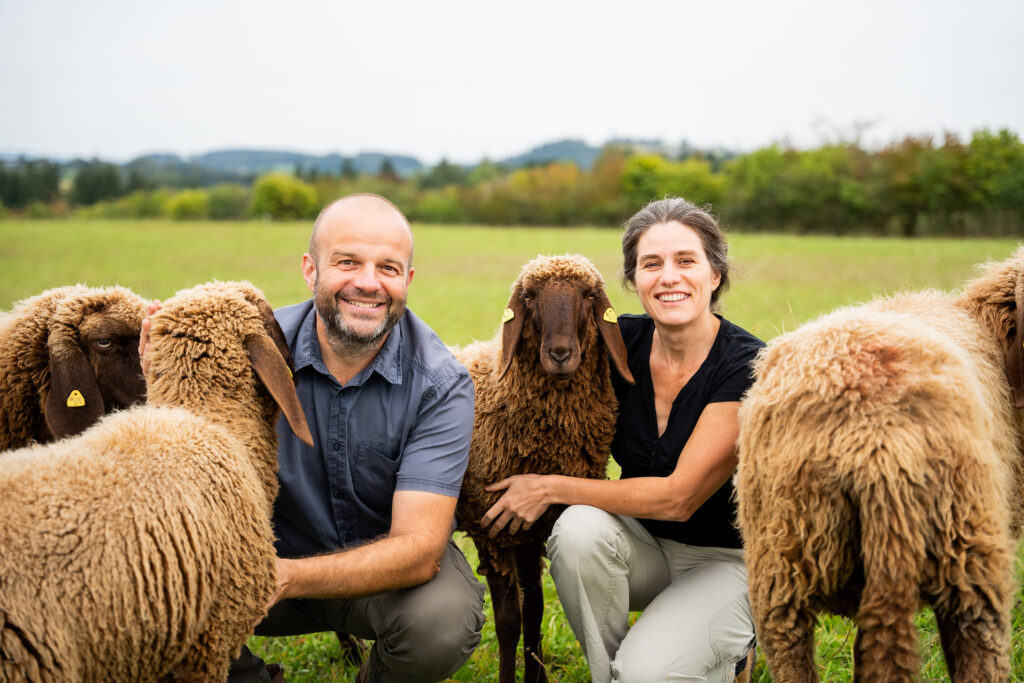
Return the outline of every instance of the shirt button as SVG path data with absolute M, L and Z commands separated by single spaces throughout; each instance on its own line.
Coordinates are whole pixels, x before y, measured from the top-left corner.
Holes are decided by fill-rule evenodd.
M 330 444 L 330 447 L 332 451 L 336 451 L 340 450 L 340 442 L 336 440 L 332 440 Z

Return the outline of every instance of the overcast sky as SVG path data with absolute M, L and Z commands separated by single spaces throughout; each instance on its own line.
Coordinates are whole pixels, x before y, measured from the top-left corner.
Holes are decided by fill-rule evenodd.
M 862 141 L 875 145 L 909 134 L 1006 128 L 1024 136 L 1024 2 L 1018 0 L 902 2 L 898 0 L 701 2 L 570 0 L 502 2 L 269 0 L 87 0 L 0 0 L 0 152 L 126 160 L 143 153 L 168 152 L 184 155 L 229 148 L 285 149 L 317 154 L 374 151 L 410 154 L 431 165 L 443 157 L 464 163 L 510 156 L 546 141 L 570 137 L 598 145 L 614 137 L 649 138 L 747 151 L 779 140 L 809 146 L 862 128 Z

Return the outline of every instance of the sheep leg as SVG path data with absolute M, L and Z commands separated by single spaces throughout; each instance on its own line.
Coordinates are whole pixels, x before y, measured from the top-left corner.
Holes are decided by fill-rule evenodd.
M 919 666 L 918 635 L 913 621 L 920 602 L 918 584 L 905 570 L 914 565 L 894 547 L 883 548 L 883 542 L 867 538 L 865 533 L 864 549 L 868 549 L 865 558 L 865 584 L 856 618 L 858 633 L 855 643 L 856 681 L 885 681 L 889 683 L 910 683 L 915 680 Z
M 814 659 L 815 652 L 814 635 L 815 615 L 806 602 L 805 593 L 793 579 L 800 574 L 797 564 L 783 556 L 777 545 L 763 543 L 756 537 L 747 550 L 746 561 L 748 565 L 749 595 L 753 617 L 757 627 L 758 638 L 774 680 L 798 683 L 818 683 L 819 679 Z
M 820 683 L 814 659 L 815 651 L 814 636 L 815 614 L 810 610 L 786 606 L 771 609 L 768 618 L 764 620 L 757 618 L 755 608 L 755 619 L 763 626 L 757 633 L 771 673 L 774 680 L 798 683 Z
M 999 609 L 983 596 L 975 594 L 970 596 L 956 595 L 950 602 L 935 606 L 934 610 L 949 674 L 953 682 L 981 681 L 1006 681 L 1010 672 L 1010 664 L 1008 655 L 1009 641 L 1009 630 L 1008 609 Z M 1006 606 L 1010 603 L 1010 596 L 1000 596 Z
M 520 636 L 521 620 L 518 585 L 515 577 L 511 574 L 506 575 L 494 570 L 487 574 L 487 581 L 491 595 L 495 622 L 495 629 L 499 652 L 499 683 L 514 683 L 515 679 L 517 649 Z
M 519 546 L 516 556 L 516 571 L 522 594 L 522 612 L 524 656 L 525 666 L 524 683 L 544 683 L 547 679 L 546 672 L 543 666 L 543 657 L 541 645 L 541 628 L 543 612 L 542 567 L 541 549 L 534 545 Z

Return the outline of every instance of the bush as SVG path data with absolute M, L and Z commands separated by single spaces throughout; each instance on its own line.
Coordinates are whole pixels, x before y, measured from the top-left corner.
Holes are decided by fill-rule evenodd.
M 209 217 L 217 220 L 240 219 L 245 218 L 250 201 L 250 193 L 248 188 L 235 184 L 220 184 L 209 189 Z
M 298 219 L 315 217 L 319 204 L 316 190 L 310 185 L 298 179 L 283 173 L 271 173 L 262 176 L 256 181 L 253 187 L 249 213 L 257 217 L 276 219 Z
M 167 215 L 174 220 L 201 220 L 209 217 L 211 200 L 209 195 L 206 191 L 199 189 L 191 189 L 182 191 L 169 198 L 166 204 Z
M 170 196 L 166 190 L 139 190 L 121 198 L 97 203 L 91 206 L 78 209 L 74 214 L 81 218 L 158 218 L 166 215 L 166 206 Z

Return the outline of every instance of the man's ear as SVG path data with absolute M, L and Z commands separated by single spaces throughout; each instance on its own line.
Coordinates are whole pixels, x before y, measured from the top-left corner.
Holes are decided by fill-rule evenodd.
M 302 259 L 302 267 L 303 275 L 308 288 L 312 293 L 314 291 L 317 275 L 316 263 L 313 257 L 308 253 L 304 253 Z
M 414 274 L 415 274 L 415 268 L 410 266 L 408 270 L 408 272 L 407 287 L 412 282 Z

